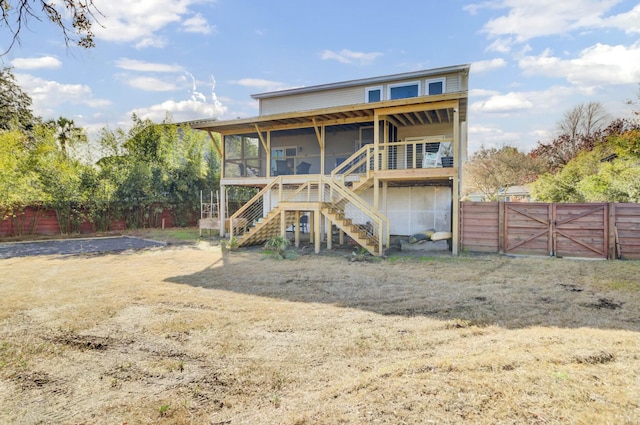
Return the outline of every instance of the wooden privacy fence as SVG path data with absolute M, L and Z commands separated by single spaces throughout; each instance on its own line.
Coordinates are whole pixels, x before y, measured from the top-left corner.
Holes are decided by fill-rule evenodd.
M 0 237 L 27 235 L 45 235 L 60 234 L 64 226 L 60 226 L 59 219 L 55 211 L 50 209 L 44 209 L 36 207 L 28 207 L 13 216 L 0 220 Z M 158 216 L 157 224 L 150 223 L 148 227 L 160 227 L 164 222 L 164 227 L 175 227 L 172 211 L 164 208 Z M 79 233 L 92 233 L 96 231 L 96 226 L 85 218 L 83 218 L 75 230 Z M 126 219 L 119 219 L 113 220 L 109 223 L 109 230 L 116 231 L 126 230 Z M 195 225 L 198 219 L 194 216 L 188 220 L 187 225 Z
M 592 258 L 613 259 L 617 258 L 640 259 L 640 204 L 620 203 L 591 203 L 579 204 L 545 203 L 472 202 L 461 202 L 460 249 L 476 252 Z

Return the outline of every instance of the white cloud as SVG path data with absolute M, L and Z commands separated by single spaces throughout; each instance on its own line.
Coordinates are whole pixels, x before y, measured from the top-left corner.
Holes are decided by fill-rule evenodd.
M 191 95 L 188 100 L 175 101 L 171 99 L 158 104 L 142 108 L 137 108 L 129 112 L 129 116 L 134 113 L 144 119 L 151 119 L 152 121 L 159 122 L 163 120 L 167 114 L 171 115 L 174 122 L 180 122 L 201 119 L 206 119 L 219 118 L 224 115 L 227 109 L 219 100 L 215 92 L 216 81 L 212 74 L 210 78 L 211 92 L 210 101 L 207 101 L 207 97 L 202 93 L 198 91 L 195 78 L 191 74 L 187 72 L 192 81 Z
M 350 64 L 356 62 L 362 65 L 370 64 L 378 57 L 382 55 L 382 53 L 376 52 L 367 53 L 361 52 L 354 52 L 348 49 L 344 49 L 338 52 L 335 52 L 331 50 L 324 50 L 321 54 L 321 59 L 326 60 L 336 60 L 341 63 Z
M 606 27 L 612 27 L 617 28 L 626 32 L 627 33 L 640 33 L 640 3 L 631 10 L 627 12 L 616 15 L 606 18 L 602 21 L 601 26 Z
M 246 78 L 238 80 L 233 80 L 228 83 L 234 84 L 266 92 L 282 90 L 293 87 L 288 86 L 284 83 L 280 82 L 254 78 Z
M 215 26 L 211 26 L 201 13 L 196 13 L 194 16 L 184 21 L 182 25 L 184 29 L 184 31 L 194 33 L 209 34 L 215 32 Z
M 494 59 L 485 60 L 473 62 L 471 66 L 471 71 L 474 73 L 478 73 L 487 72 L 504 67 L 508 64 L 504 59 L 500 58 L 496 58 Z
M 599 43 L 582 51 L 577 59 L 563 59 L 553 56 L 549 50 L 538 56 L 526 56 L 518 62 L 525 75 L 540 75 L 548 77 L 565 78 L 572 84 L 583 86 L 594 86 L 614 84 L 635 84 L 640 81 L 640 42 L 628 47 L 620 45 L 612 46 Z
M 143 119 L 149 119 L 155 122 L 159 122 L 163 120 L 168 112 L 172 117 L 174 122 L 180 122 L 201 119 L 210 119 L 219 117 L 224 114 L 225 108 L 220 105 L 190 99 L 182 101 L 167 100 L 161 103 L 144 108 L 137 108 L 129 112 L 129 116 L 134 113 Z
M 143 90 L 148 91 L 171 91 L 177 88 L 175 84 L 166 82 L 154 77 L 136 77 L 128 80 L 128 84 L 132 87 Z
M 96 38 L 116 42 L 136 42 L 137 48 L 164 46 L 167 39 L 157 37 L 156 32 L 171 24 L 183 23 L 186 29 L 196 30 L 201 33 L 206 28 L 203 24 L 204 19 L 198 18 L 199 14 L 185 20 L 186 17 L 194 13 L 189 8 L 195 4 L 204 2 L 208 0 L 94 0 L 94 3 L 102 15 L 98 17 L 99 25 L 93 26 Z
M 544 90 L 534 91 L 510 92 L 506 94 L 496 94 L 492 95 L 487 99 L 473 102 L 470 106 L 470 110 L 475 113 L 499 114 L 505 116 L 512 116 L 523 113 L 530 113 L 543 114 L 549 111 L 558 110 L 562 111 L 572 104 L 576 96 L 593 96 L 593 90 L 589 88 L 573 86 L 569 87 L 561 86 L 551 86 Z
M 46 119 L 53 116 L 55 107 L 65 104 L 69 104 L 84 105 L 90 108 L 110 106 L 111 102 L 105 99 L 98 99 L 94 97 L 90 86 L 79 84 L 64 84 L 54 81 L 49 81 L 27 74 L 15 74 L 16 79 L 21 87 L 32 99 L 32 104 L 35 115 L 41 116 Z
M 493 41 L 488 50 L 504 53 L 509 52 L 514 44 L 520 44 L 535 38 L 601 28 L 614 28 L 631 33 L 640 32 L 640 6 L 636 4 L 633 9 L 616 15 L 605 16 L 613 7 L 621 2 L 620 0 L 498 0 L 475 4 L 467 5 L 464 9 L 473 15 L 481 9 L 507 9 L 507 13 L 488 21 L 482 30 Z
M 504 131 L 503 129 L 497 126 L 487 125 L 470 125 L 468 131 L 468 146 L 469 156 L 471 156 L 483 146 L 486 148 L 499 148 L 505 145 L 517 146 L 522 137 L 521 133 Z
M 470 89 L 469 92 L 469 96 L 470 98 L 481 97 L 486 97 L 500 94 L 498 91 L 494 90 L 481 89 L 477 88 L 479 89 Z
M 121 58 L 116 61 L 116 67 L 122 69 L 131 71 L 148 72 L 159 72 L 176 73 L 184 71 L 182 67 L 178 65 L 155 63 L 141 61 L 133 59 Z
M 474 111 L 492 113 L 510 113 L 529 109 L 533 108 L 533 103 L 527 99 L 524 93 L 511 92 L 504 95 L 492 95 L 489 99 L 472 103 L 471 108 Z
M 156 36 L 152 37 L 147 37 L 142 39 L 135 44 L 136 49 L 142 49 L 151 47 L 156 48 L 165 48 L 168 44 L 168 38 L 161 36 Z
M 45 69 L 54 69 L 59 68 L 62 64 L 62 62 L 56 58 L 51 56 L 42 56 L 44 57 L 32 58 L 16 58 L 11 61 L 12 66 L 17 69 L 26 69 L 30 70 L 47 68 Z

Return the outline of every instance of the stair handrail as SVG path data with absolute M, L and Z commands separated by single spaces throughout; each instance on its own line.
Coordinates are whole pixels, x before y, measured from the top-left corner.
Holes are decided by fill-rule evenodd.
M 229 218 L 229 236 L 231 240 L 233 237 L 234 223 L 234 219 L 237 219 L 240 215 L 246 211 L 256 202 L 263 197 L 265 193 L 269 191 L 276 185 L 281 186 L 282 182 L 282 175 L 275 178 L 255 195 L 248 201 L 243 205 L 233 214 Z
M 390 245 L 390 221 L 388 217 L 380 212 L 375 208 L 365 201 L 359 196 L 342 184 L 332 179 L 322 176 L 320 178 L 320 182 L 329 186 L 330 190 L 337 192 L 341 197 L 341 201 L 346 199 L 347 200 L 373 219 L 375 227 L 379 236 L 378 245 L 379 243 L 379 253 L 382 254 L 382 247 L 385 240 L 388 249 Z
M 371 151 L 375 145 L 369 144 L 363 146 L 346 159 L 338 166 L 331 171 L 331 176 L 334 180 L 339 173 L 343 181 L 347 175 L 353 174 L 355 170 L 362 166 L 364 161 L 366 161 L 366 172 L 371 171 L 370 162 Z M 349 169 L 345 170 L 350 164 L 351 166 Z M 354 164 L 351 164 L 355 161 L 358 161 Z
M 285 199 L 282 200 L 282 202 L 286 202 L 290 201 L 296 196 L 304 190 L 307 189 L 311 188 L 311 184 L 317 184 L 317 181 L 311 181 L 311 180 L 303 183 L 292 193 L 288 195 Z

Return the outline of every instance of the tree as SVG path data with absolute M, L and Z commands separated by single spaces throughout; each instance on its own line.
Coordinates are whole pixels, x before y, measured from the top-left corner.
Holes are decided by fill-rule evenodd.
M 563 167 L 583 150 L 592 150 L 602 130 L 606 127 L 609 117 L 603 106 L 597 102 L 590 102 L 586 104 L 580 104 L 564 114 L 563 118 L 558 124 L 558 136 L 548 143 L 538 142 L 537 146 L 530 154 L 545 161 L 552 170 L 557 170 Z
M 49 120 L 46 124 L 54 130 L 54 134 L 59 146 L 61 152 L 65 157 L 69 157 L 69 151 L 81 144 L 86 144 L 88 140 L 84 129 L 75 125 L 74 121 L 60 116 L 57 120 Z
M 536 160 L 512 146 L 504 146 L 500 148 L 486 148 L 482 146 L 465 165 L 464 193 L 482 192 L 488 200 L 497 200 L 500 193 L 513 186 L 529 183 L 535 180 L 539 171 L 539 167 Z
M 96 17 L 101 13 L 91 0 L 63 0 L 59 3 L 49 0 L 0 0 L 1 20 L 2 24 L 10 34 L 11 41 L 6 49 L 0 56 L 6 55 L 16 43 L 20 43 L 20 33 L 28 24 L 33 19 L 40 21 L 44 18 L 59 27 L 67 45 L 71 42 L 83 48 L 91 48 L 95 46 L 92 25 L 97 22 Z M 72 17 L 67 20 L 67 16 Z
M 31 108 L 32 100 L 20 87 L 17 83 L 13 74 L 11 68 L 5 67 L 0 72 L 0 130 L 18 130 L 20 131 L 29 129 L 38 121 L 33 115 Z

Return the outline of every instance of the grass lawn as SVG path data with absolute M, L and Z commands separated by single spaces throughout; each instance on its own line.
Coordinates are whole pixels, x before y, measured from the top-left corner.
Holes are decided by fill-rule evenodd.
M 279 261 L 252 250 L 222 254 L 214 239 L 197 240 L 197 228 L 164 234 L 164 239 L 176 242 L 163 249 L 100 255 L 24 257 L 0 260 L 0 424 L 138 424 L 142 423 L 177 424 L 521 424 L 638 424 L 640 415 L 640 263 L 627 261 L 585 261 L 545 258 L 514 258 L 495 256 L 432 257 L 423 259 L 393 257 L 379 262 L 351 262 L 339 255 L 300 255 L 297 259 Z

